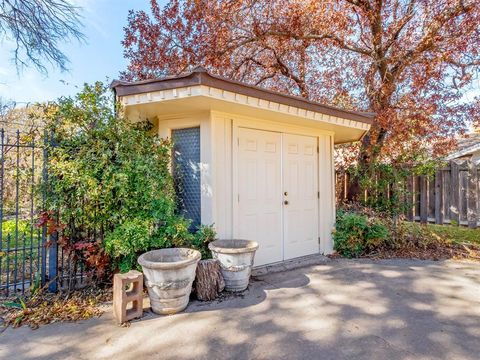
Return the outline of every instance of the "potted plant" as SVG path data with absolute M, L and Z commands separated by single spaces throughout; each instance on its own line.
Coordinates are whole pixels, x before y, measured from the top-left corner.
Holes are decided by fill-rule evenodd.
M 258 248 L 258 242 L 247 240 L 217 240 L 212 242 L 208 246 L 212 253 L 213 258 L 219 260 L 222 274 L 225 281 L 225 290 L 236 292 L 245 290 L 248 286 L 254 259 L 255 252 Z
M 161 314 L 173 314 L 184 310 L 188 304 L 193 282 L 195 278 L 197 264 L 201 257 L 200 252 L 194 249 L 182 248 L 167 248 L 165 249 L 155 250 L 144 253 L 138 258 L 138 262 L 142 267 L 145 278 L 145 284 L 148 290 L 152 310 L 156 313 Z

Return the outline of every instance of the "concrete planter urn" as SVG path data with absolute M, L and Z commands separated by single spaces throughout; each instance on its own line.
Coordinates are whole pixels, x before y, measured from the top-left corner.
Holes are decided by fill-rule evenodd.
M 237 292 L 245 290 L 248 286 L 254 259 L 255 252 L 258 248 L 258 243 L 253 241 L 245 240 L 217 240 L 209 243 L 209 248 L 212 253 L 212 257 L 219 260 L 221 268 L 221 272 L 225 281 L 225 289 L 228 291 Z
M 186 248 L 169 248 L 167 249 L 154 250 L 143 254 L 138 258 L 138 262 L 142 267 L 149 296 L 152 310 L 158 314 L 173 314 L 184 310 L 188 304 L 193 282 L 195 278 L 197 264 L 201 257 L 200 251 Z

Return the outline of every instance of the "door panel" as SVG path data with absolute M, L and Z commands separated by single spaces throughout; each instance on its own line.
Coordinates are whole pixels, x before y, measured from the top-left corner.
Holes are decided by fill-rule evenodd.
M 240 238 L 257 241 L 260 245 L 255 257 L 255 266 L 283 260 L 282 231 L 281 158 L 281 134 L 272 132 L 239 128 L 238 175 L 238 218 L 236 230 L 236 235 Z
M 317 139 L 313 137 L 287 134 L 283 134 L 283 183 L 284 201 L 289 202 L 283 205 L 284 209 L 283 223 L 284 229 L 284 259 L 289 259 L 314 253 L 319 252 L 318 237 L 318 168 Z
M 260 244 L 255 259 L 256 266 L 319 252 L 318 237 L 318 166 L 317 139 L 313 137 L 278 133 L 251 129 L 239 128 L 238 173 L 238 213 L 236 231 L 237 237 L 256 241 Z

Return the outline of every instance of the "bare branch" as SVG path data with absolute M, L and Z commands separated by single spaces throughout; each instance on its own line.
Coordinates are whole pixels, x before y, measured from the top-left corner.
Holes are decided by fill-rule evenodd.
M 46 73 L 45 61 L 58 67 L 63 71 L 67 70 L 68 58 L 59 48 L 60 44 L 71 39 L 80 41 L 84 41 L 84 36 L 80 29 L 82 25 L 79 13 L 80 8 L 72 5 L 65 0 L 1 0 L 0 5 L 0 34 L 12 39 L 15 45 L 13 52 L 14 60 L 18 70 L 31 64 L 41 72 Z
M 387 41 L 384 47 L 384 51 L 387 52 L 390 48 L 398 39 L 402 31 L 408 23 L 414 17 L 415 13 L 414 11 L 415 5 L 416 0 L 410 0 L 410 2 L 405 13 L 405 16 L 401 19 L 397 25 L 397 27 L 395 31 L 394 29 L 392 36 Z

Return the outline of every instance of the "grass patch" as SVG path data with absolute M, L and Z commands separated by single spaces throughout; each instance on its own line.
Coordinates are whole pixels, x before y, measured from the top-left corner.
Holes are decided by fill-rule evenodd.
M 475 229 L 471 229 L 467 227 L 449 225 L 445 225 L 427 224 L 425 227 L 427 231 L 428 231 L 444 240 L 453 244 L 464 244 L 462 243 L 475 244 L 480 245 L 480 228 Z M 411 223 L 411 226 L 423 226 L 417 223 Z

